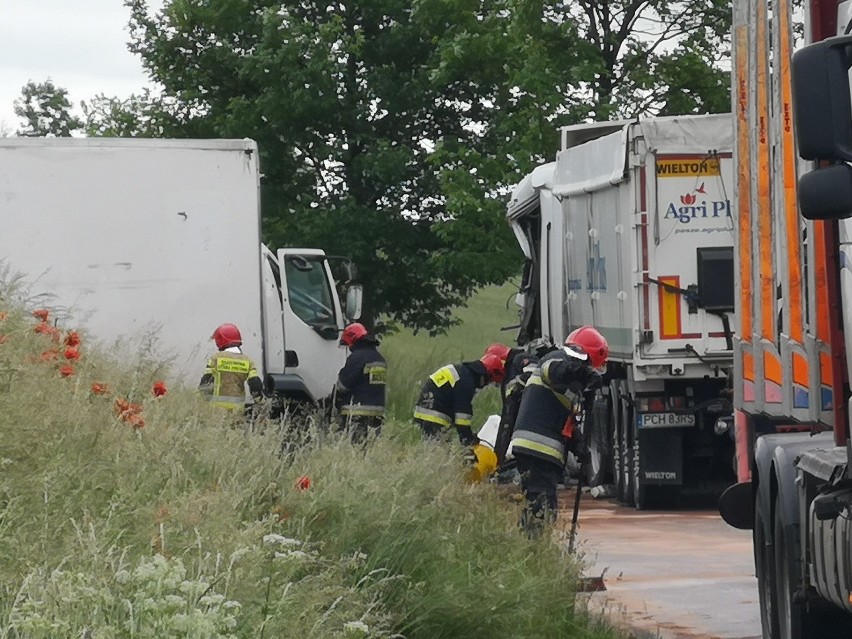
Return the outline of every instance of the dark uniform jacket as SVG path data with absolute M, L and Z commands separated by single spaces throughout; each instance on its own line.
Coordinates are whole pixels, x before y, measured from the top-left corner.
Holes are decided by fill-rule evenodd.
M 495 452 L 500 464 L 504 461 L 515 425 L 522 398 L 528 379 L 537 367 L 539 359 L 535 356 L 521 351 L 515 351 L 515 355 L 507 362 L 506 371 L 502 392 L 502 404 L 501 417 L 496 440 Z
M 567 419 L 573 419 L 582 409 L 584 391 L 597 375 L 584 360 L 573 357 L 561 349 L 544 356 L 528 378 L 519 409 L 511 442 L 514 456 L 523 455 L 536 457 L 563 466 L 565 457 L 565 440 L 562 433 Z
M 354 344 L 344 366 L 339 373 L 337 385 L 338 398 L 337 402 L 341 415 L 354 416 L 384 417 L 385 412 L 386 378 L 387 369 L 386 361 L 377 349 L 376 345 L 372 340 L 362 339 Z
M 414 418 L 446 428 L 452 426 L 470 432 L 473 411 L 472 404 L 477 390 L 483 388 L 487 383 L 485 366 L 479 361 L 445 365 L 433 373 L 425 383 L 415 407 Z

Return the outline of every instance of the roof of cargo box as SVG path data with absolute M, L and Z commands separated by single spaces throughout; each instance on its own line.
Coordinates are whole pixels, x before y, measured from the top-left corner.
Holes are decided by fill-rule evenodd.
M 691 154 L 731 153 L 733 146 L 733 122 L 731 114 L 706 115 L 661 117 L 643 120 L 626 120 L 569 127 L 562 128 L 563 150 L 558 153 L 553 181 L 553 194 L 559 196 L 569 196 L 596 191 L 621 182 L 627 177 L 629 139 L 643 138 L 645 147 L 652 153 Z M 588 129 L 585 142 L 572 146 L 567 142 L 582 139 L 584 127 Z
M 561 149 L 565 150 L 621 130 L 627 125 L 637 122 L 637 118 L 621 120 L 579 124 L 560 127 L 561 139 Z
M 538 204 L 539 198 L 539 188 L 544 187 L 550 187 L 552 183 L 556 162 L 551 162 L 539 166 L 521 180 L 513 189 L 507 208 L 507 219 L 512 220 L 525 216 L 534 210 Z
M 247 138 L 241 139 L 175 139 L 153 138 L 114 138 L 106 137 L 84 138 L 9 137 L 0 139 L 0 147 L 15 148 L 71 147 L 76 148 L 88 147 L 93 148 L 129 147 L 134 148 L 163 148 L 201 150 L 242 150 L 252 152 L 257 150 L 257 143 L 253 140 Z

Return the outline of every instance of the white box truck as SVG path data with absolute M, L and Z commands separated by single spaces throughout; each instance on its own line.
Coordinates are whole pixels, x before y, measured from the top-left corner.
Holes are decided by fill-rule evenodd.
M 732 362 L 731 317 L 734 311 L 732 195 L 732 117 L 727 114 L 597 123 L 563 127 L 556 161 L 538 167 L 515 187 L 506 213 L 527 260 L 518 301 L 522 308 L 519 344 L 544 336 L 560 344 L 573 329 L 586 324 L 595 325 L 609 341 L 610 355 L 605 387 L 587 424 L 592 457 L 589 479 L 593 485 L 614 482 L 619 499 L 641 508 L 675 497 L 684 485 L 708 488 L 733 477 L 733 441 L 729 433 L 732 410 L 728 377 Z
M 330 395 L 347 352 L 337 344 L 345 319 L 330 262 L 321 250 L 284 248 L 274 252 L 261 243 L 260 170 L 256 142 L 246 140 L 85 139 L 0 138 L 0 262 L 7 277 L 16 277 L 26 287 L 30 301 L 52 309 L 63 327 L 81 328 L 101 344 L 152 345 L 153 355 L 169 362 L 173 378 L 195 386 L 200 380 L 208 354 L 216 348 L 209 338 L 218 325 L 231 321 L 242 331 L 244 352 L 255 360 L 269 392 L 301 401 L 316 402 Z M 346 292 L 350 317 L 359 315 L 361 286 L 352 284 Z

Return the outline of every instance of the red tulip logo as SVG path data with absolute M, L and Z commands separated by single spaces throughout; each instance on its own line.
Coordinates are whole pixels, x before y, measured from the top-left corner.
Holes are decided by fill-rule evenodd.
M 681 202 L 686 205 L 691 205 L 695 203 L 697 199 L 695 195 L 691 193 L 682 195 L 680 197 Z

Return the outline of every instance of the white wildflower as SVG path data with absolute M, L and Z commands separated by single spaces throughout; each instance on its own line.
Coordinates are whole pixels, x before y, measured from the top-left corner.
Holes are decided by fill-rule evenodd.
M 128 583 L 131 579 L 131 574 L 126 570 L 122 569 L 116 573 L 115 578 L 116 582 L 120 584 L 124 584 Z
M 360 621 L 351 621 L 344 624 L 344 631 L 348 633 L 356 634 L 360 634 L 367 635 L 369 632 L 369 627 L 365 622 L 358 620 Z
M 301 541 L 283 536 L 278 534 L 272 533 L 273 534 L 268 534 L 263 537 L 263 543 L 266 545 L 280 545 L 288 547 L 297 546 L 302 545 Z
M 275 552 L 274 558 L 279 559 L 295 559 L 302 560 L 307 559 L 311 556 L 309 554 L 303 551 L 299 550 L 289 550 L 285 552 Z
M 173 594 L 169 594 L 165 596 L 164 601 L 168 606 L 178 608 L 186 605 L 186 600 L 182 597 Z
M 206 606 L 213 606 L 217 607 L 222 604 L 225 599 L 223 595 L 216 593 L 210 595 L 206 595 L 200 598 L 199 604 Z

